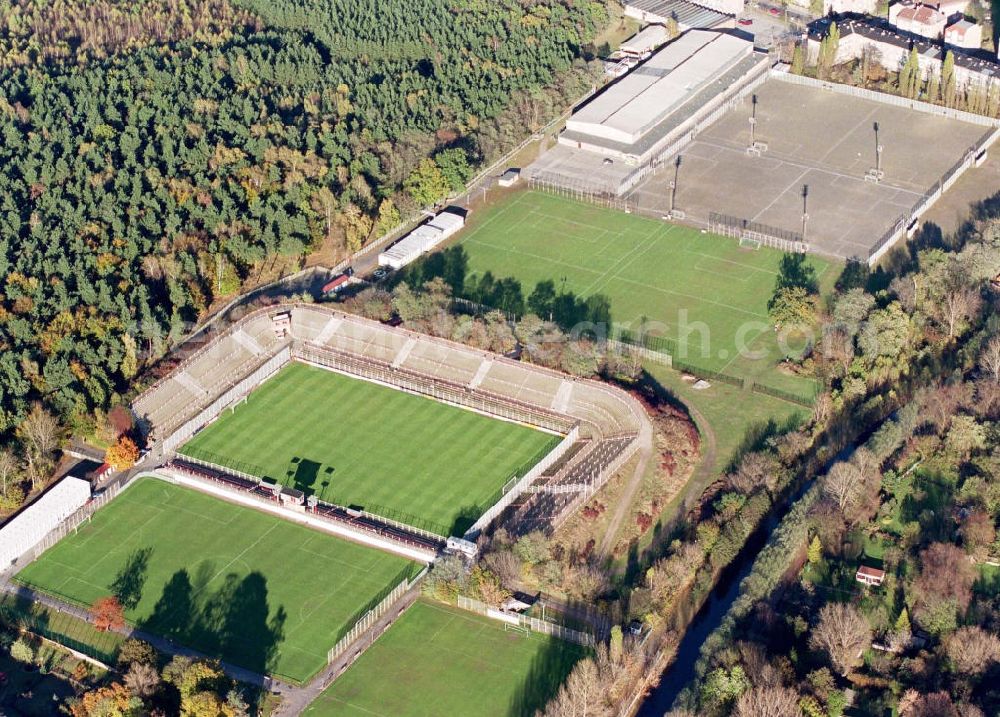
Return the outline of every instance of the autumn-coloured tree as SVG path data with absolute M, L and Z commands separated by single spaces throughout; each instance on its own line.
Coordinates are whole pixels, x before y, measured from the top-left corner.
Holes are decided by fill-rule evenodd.
M 41 488 L 51 469 L 53 455 L 59 444 L 61 430 L 58 420 L 38 403 L 34 403 L 26 418 L 17 426 L 16 433 L 24 448 L 26 471 L 35 489 Z
M 91 618 L 95 628 L 101 631 L 109 631 L 121 629 L 125 625 L 124 616 L 124 612 L 117 598 L 110 596 L 97 599 L 90 608 Z
M 131 694 L 125 686 L 119 683 L 113 683 L 109 685 L 100 687 L 85 693 L 78 701 L 71 705 L 70 709 L 73 717 L 114 717 L 137 714 L 142 705 L 141 700 L 137 697 Z
M 939 613 L 942 607 L 947 607 L 954 615 L 954 609 L 963 612 L 967 609 L 972 597 L 971 589 L 976 577 L 976 572 L 965 552 L 957 546 L 949 543 L 934 543 L 920 553 L 921 570 L 914 583 L 917 613 L 924 626 L 930 628 L 927 623 L 930 616 Z
M 982 509 L 973 509 L 966 517 L 960 527 L 960 533 L 966 548 L 970 553 L 978 558 L 984 558 L 989 548 L 994 542 L 996 535 L 993 519 L 988 512 Z
M 996 384 L 1000 384 L 1000 335 L 994 335 L 985 343 L 979 357 L 979 366 L 990 378 Z
M 137 461 L 139 456 L 139 452 L 138 448 L 133 440 L 127 436 L 121 436 L 118 441 L 107 449 L 105 456 L 105 462 L 112 466 L 116 470 L 126 470 L 132 467 Z
M 821 609 L 817 626 L 813 629 L 810 642 L 813 649 L 825 652 L 833 665 L 842 675 L 846 675 L 854 665 L 862 652 L 870 646 L 872 638 L 872 629 L 863 615 L 853 606 L 840 603 L 829 603 Z
M 958 717 L 958 712 L 947 692 L 943 692 L 921 695 L 911 690 L 906 693 L 900 701 L 899 714 L 903 717 Z
M 993 662 L 1000 661 L 1000 638 L 988 632 L 977 626 L 965 626 L 960 628 L 946 639 L 944 644 L 946 653 L 959 674 L 978 675 L 986 671 Z
M 132 430 L 134 423 L 133 415 L 127 406 L 118 405 L 110 409 L 107 415 L 107 419 L 113 431 L 116 438 L 126 434 Z
M 767 687 L 756 687 L 746 691 L 737 699 L 735 711 L 733 713 L 735 717 L 799 717 L 801 713 L 798 706 L 799 696 L 794 690 L 780 686 L 769 686 Z
M 153 665 L 141 663 L 133 663 L 124 678 L 124 683 L 131 693 L 141 698 L 148 698 L 154 695 L 160 687 L 161 679 L 159 674 Z

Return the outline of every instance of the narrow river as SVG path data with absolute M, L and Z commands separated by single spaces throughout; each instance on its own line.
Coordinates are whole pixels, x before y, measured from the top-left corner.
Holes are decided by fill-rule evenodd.
M 723 571 L 712 592 L 689 624 L 679 646 L 674 660 L 662 675 L 659 683 L 644 700 L 637 713 L 637 717 L 661 717 L 670 710 L 681 691 L 691 682 L 695 675 L 695 669 L 704 641 L 721 623 L 729 608 L 739 595 L 741 582 L 750 573 L 757 555 L 766 544 L 789 508 L 805 494 L 815 481 L 811 480 L 796 491 L 788 501 L 784 503 L 785 509 L 779 512 L 774 510 L 759 528 L 752 534 L 735 560 Z

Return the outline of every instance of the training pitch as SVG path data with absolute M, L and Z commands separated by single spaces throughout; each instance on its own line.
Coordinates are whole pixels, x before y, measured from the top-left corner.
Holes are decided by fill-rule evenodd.
M 638 323 L 644 318 L 659 325 L 656 333 L 675 339 L 674 361 L 754 379 L 759 383 L 811 398 L 815 389 L 810 381 L 774 370 L 781 356 L 767 312 L 782 254 L 774 250 L 741 248 L 737 240 L 705 234 L 693 229 L 536 191 L 526 191 L 492 207 L 465 233 L 462 244 L 468 253 L 470 272 L 481 274 L 490 270 L 496 277 L 512 276 L 520 280 L 527 295 L 538 281 L 548 280 L 584 296 L 601 292 L 610 298 L 612 318 L 617 323 Z M 809 257 L 823 285 L 831 284 L 838 269 L 821 258 Z M 759 358 L 747 355 L 746 351 L 758 352 Z
M 437 603 L 417 602 L 305 711 L 306 717 L 426 717 L 449 715 L 468 717 L 500 717 L 535 714 L 556 691 L 576 661 L 586 654 L 584 647 L 534 633 L 507 632 L 502 623 Z
M 119 595 L 131 625 L 254 671 L 303 682 L 325 665 L 328 651 L 366 607 L 417 567 L 405 559 L 359 545 L 153 478 L 144 478 L 125 490 L 78 530 L 51 548 L 17 575 L 17 580 L 36 589 L 84 606 L 112 594 Z
M 867 259 L 871 247 L 944 175 L 986 131 L 985 127 L 867 99 L 772 79 L 756 90 L 756 139 L 769 145 L 761 157 L 747 156 L 753 105 L 750 97 L 697 135 L 697 139 L 682 150 L 677 174 L 676 207 L 693 219 L 705 222 L 712 211 L 762 223 L 787 231 L 801 232 L 803 209 L 808 213 L 806 236 L 813 251 L 834 257 Z M 646 211 L 665 213 L 669 207 L 669 182 L 675 178 L 674 158 L 628 196 Z M 885 174 L 880 183 L 864 181 L 867 171 L 876 167 L 876 145 L 882 145 L 881 166 Z M 877 143 L 874 124 L 879 126 Z M 805 205 L 802 194 L 807 185 Z
M 248 400 L 201 431 L 180 452 L 231 467 L 248 466 L 248 470 L 341 505 L 353 505 L 444 534 L 461 535 L 496 499 L 498 492 L 515 473 L 521 475 L 560 441 L 559 437 L 426 398 L 297 362 L 288 366 L 248 396 Z

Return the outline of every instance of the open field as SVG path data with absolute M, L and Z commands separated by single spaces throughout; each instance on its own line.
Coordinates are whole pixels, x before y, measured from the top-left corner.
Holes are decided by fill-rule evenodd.
M 714 211 L 792 231 L 802 231 L 803 185 L 808 185 L 808 238 L 814 251 L 841 258 L 858 257 L 866 259 L 873 244 L 935 184 L 986 131 L 984 127 L 879 102 L 772 79 L 756 90 L 756 139 L 769 145 L 762 157 L 749 157 L 751 102 L 749 98 L 710 127 L 700 131 L 696 140 L 682 150 L 675 206 L 702 222 Z M 663 213 L 668 209 L 669 183 L 675 174 L 670 166 L 643 182 L 628 197 L 644 209 Z M 863 177 L 876 163 L 875 121 L 879 126 L 878 143 L 883 146 L 882 161 L 885 177 L 881 183 L 866 182 Z
M 542 635 L 506 631 L 500 622 L 437 603 L 418 601 L 304 712 L 307 717 L 437 717 L 441 716 L 492 717 L 531 715 L 552 696 L 575 662 L 585 654 L 585 648 Z
M 781 253 L 767 249 L 753 250 L 741 248 L 736 240 L 705 234 L 690 228 L 612 210 L 540 192 L 527 191 L 494 206 L 475 220 L 463 239 L 472 273 L 490 271 L 496 276 L 515 276 L 529 294 L 537 281 L 549 279 L 581 295 L 603 293 L 610 298 L 613 321 L 620 323 L 638 322 L 644 317 L 659 327 L 655 332 L 676 340 L 675 359 L 709 369 L 751 378 L 765 385 L 812 398 L 812 381 L 776 372 L 775 365 L 782 357 L 767 315 L 767 303 L 773 291 Z M 819 257 L 809 257 L 824 287 L 832 285 L 838 268 Z
M 128 488 L 75 533 L 68 536 L 19 573 L 17 581 L 83 606 L 110 594 L 119 595 L 130 624 L 252 670 L 303 682 L 326 664 L 326 653 L 365 607 L 417 566 L 399 557 L 367 548 L 246 508 L 149 477 Z
M 204 429 L 182 448 L 182 453 L 256 473 L 338 504 L 363 506 L 370 511 L 459 536 L 481 514 L 512 475 L 523 472 L 555 445 L 558 437 L 408 393 L 302 364 L 291 364 L 251 394 L 249 400 Z

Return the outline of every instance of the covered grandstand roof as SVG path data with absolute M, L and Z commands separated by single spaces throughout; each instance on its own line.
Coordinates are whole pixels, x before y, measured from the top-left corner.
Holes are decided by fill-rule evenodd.
M 753 43 L 729 34 L 700 30 L 691 30 L 663 48 L 621 80 L 611 85 L 582 108 L 567 122 L 566 131 L 586 136 L 599 143 L 603 141 L 625 145 L 635 144 L 649 131 L 735 65 L 753 53 Z
M 34 502 L 19 513 L 0 529 L 0 566 L 6 568 L 41 542 L 44 537 L 89 500 L 91 493 L 91 487 L 88 481 L 69 476 L 57 483 Z

